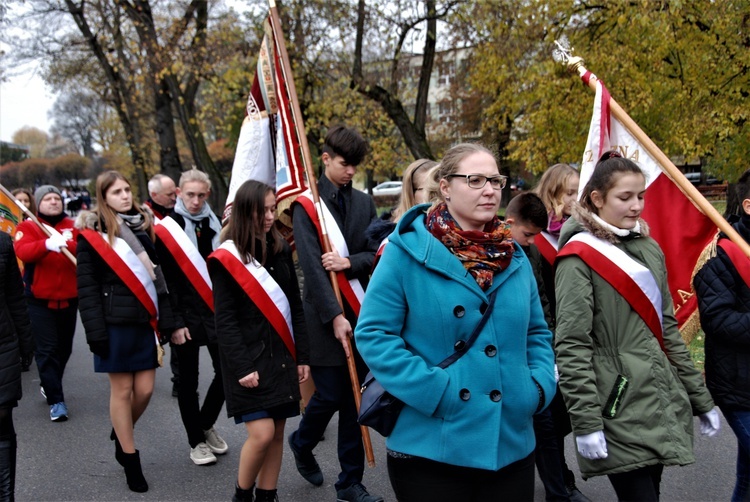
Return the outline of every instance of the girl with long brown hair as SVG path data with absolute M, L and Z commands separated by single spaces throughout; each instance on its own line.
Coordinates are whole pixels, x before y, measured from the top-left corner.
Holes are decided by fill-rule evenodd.
M 282 458 L 285 419 L 299 415 L 300 385 L 309 378 L 308 346 L 300 294 L 290 248 L 275 228 L 276 197 L 272 188 L 258 181 L 250 180 L 241 185 L 236 194 L 228 225 L 223 233 L 224 242 L 207 260 L 213 287 L 216 323 L 228 415 L 238 424 L 245 423 L 247 438 L 241 450 L 234 501 L 275 501 Z
M 77 273 L 80 313 L 89 346 L 94 355 L 95 372 L 108 373 L 111 391 L 109 408 L 113 429 L 110 437 L 116 444 L 115 459 L 123 466 L 130 489 L 137 492 L 147 492 L 148 486 L 141 469 L 139 451 L 135 449 L 133 427 L 145 410 L 153 392 L 156 368 L 159 364 L 160 343 L 165 343 L 173 332 L 185 328 L 175 325 L 168 299 L 166 284 L 158 264 L 153 239 L 153 225 L 151 216 L 134 204 L 130 184 L 119 172 L 107 171 L 98 176 L 96 183 L 97 206 L 93 210 L 81 213 L 76 223 L 81 232 L 78 241 L 78 262 Z

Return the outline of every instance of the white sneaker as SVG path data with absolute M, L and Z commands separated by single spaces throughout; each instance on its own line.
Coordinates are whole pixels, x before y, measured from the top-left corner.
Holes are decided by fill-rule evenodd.
M 213 453 L 218 455 L 225 454 L 228 450 L 228 446 L 226 442 L 219 436 L 214 427 L 209 428 L 211 429 L 204 431 L 205 438 L 205 442 Z
M 190 456 L 191 460 L 197 465 L 206 465 L 216 463 L 217 459 L 212 452 L 210 448 L 204 441 L 195 446 L 197 447 L 191 449 Z

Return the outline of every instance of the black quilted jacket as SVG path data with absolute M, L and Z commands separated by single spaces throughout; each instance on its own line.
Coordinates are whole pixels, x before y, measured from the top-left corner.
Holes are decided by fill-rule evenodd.
M 23 286 L 15 254 L 11 237 L 4 232 L 0 232 L 0 292 L 0 408 L 13 407 L 22 396 L 20 354 L 28 355 L 34 350 L 27 307 L 23 292 Z
M 712 258 L 695 276 L 694 287 L 698 297 L 701 323 L 705 334 L 706 372 L 706 382 L 716 404 L 725 409 L 738 410 L 750 410 L 750 289 L 740 276 L 724 251 L 719 247 L 716 257 Z M 746 241 L 750 241 L 750 216 L 743 216 L 741 220 L 733 225 Z

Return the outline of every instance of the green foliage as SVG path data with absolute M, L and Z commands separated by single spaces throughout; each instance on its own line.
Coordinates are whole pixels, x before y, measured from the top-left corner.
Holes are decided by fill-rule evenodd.
M 750 53 L 747 49 L 749 41 L 750 5 L 746 0 L 661 2 L 603 2 L 595 5 L 580 1 L 572 2 L 562 0 L 517 2 L 509 1 L 466 3 L 456 22 L 476 21 L 474 40 L 480 65 L 474 65 L 472 75 L 474 85 L 492 100 L 484 115 L 484 131 L 495 137 L 508 137 L 509 158 L 525 162 L 533 172 L 539 172 L 555 162 L 579 162 L 588 129 L 593 98 L 592 94 L 562 68 L 556 67 L 550 56 L 553 41 L 565 32 L 577 54 L 587 61 L 587 67 L 605 81 L 613 97 L 666 154 L 705 158 L 713 173 L 731 181 L 746 168 L 750 134 L 747 123 L 750 82 Z

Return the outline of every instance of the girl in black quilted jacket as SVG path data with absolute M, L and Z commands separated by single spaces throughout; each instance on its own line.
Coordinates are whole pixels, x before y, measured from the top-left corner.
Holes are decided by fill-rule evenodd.
M 16 460 L 16 436 L 11 412 L 22 396 L 20 357 L 29 357 L 34 352 L 27 307 L 23 293 L 23 286 L 11 238 L 7 233 L 0 232 L 0 288 L 0 500 L 14 500 Z

